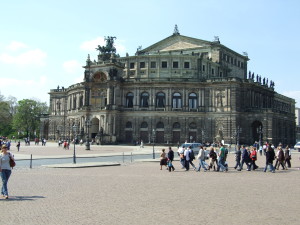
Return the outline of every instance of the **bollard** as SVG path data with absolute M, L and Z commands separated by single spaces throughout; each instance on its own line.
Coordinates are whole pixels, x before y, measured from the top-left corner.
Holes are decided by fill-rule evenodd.
M 32 169 L 32 155 L 31 153 L 30 164 L 30 169 Z

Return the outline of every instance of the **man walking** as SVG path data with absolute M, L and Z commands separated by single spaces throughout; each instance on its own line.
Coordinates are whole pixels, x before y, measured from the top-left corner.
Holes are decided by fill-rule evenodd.
M 170 166 L 171 164 L 171 168 L 168 169 L 172 169 L 174 172 L 175 169 L 172 162 L 174 159 L 174 153 L 171 147 L 169 147 L 168 156 L 168 160 L 172 161 L 171 162 Z

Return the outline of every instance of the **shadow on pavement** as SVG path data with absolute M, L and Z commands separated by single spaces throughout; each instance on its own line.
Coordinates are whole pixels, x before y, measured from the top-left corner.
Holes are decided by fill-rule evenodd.
M 7 199 L 2 199 L 0 200 L 11 201 L 32 201 L 37 199 L 46 198 L 43 196 L 11 196 Z

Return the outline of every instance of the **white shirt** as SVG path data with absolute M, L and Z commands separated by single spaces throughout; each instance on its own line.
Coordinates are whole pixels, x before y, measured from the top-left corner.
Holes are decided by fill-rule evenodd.
M 189 151 L 190 153 L 189 149 L 186 149 L 184 152 L 184 156 L 185 156 L 187 161 L 191 160 L 190 159 Z

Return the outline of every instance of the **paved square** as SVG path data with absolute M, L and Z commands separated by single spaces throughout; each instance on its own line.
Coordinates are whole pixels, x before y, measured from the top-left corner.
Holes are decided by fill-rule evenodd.
M 1 213 L 0 224 L 28 225 L 57 224 L 61 225 L 68 224 L 187 224 L 287 224 L 299 224 L 300 194 L 299 159 L 300 154 L 294 153 L 292 163 L 292 168 L 288 170 L 278 170 L 275 174 L 261 172 L 265 157 L 259 157 L 257 164 L 261 167 L 256 171 L 235 171 L 233 167 L 234 155 L 230 153 L 228 159 L 230 168 L 228 172 L 203 172 L 197 173 L 193 171 L 186 172 L 180 168 L 178 161 L 174 162 L 175 171 L 160 170 L 159 162 L 141 162 L 125 163 L 120 166 L 108 167 L 82 168 L 63 169 L 38 167 L 33 169 L 16 167 L 13 171 L 9 184 L 10 200 L 0 199 Z

